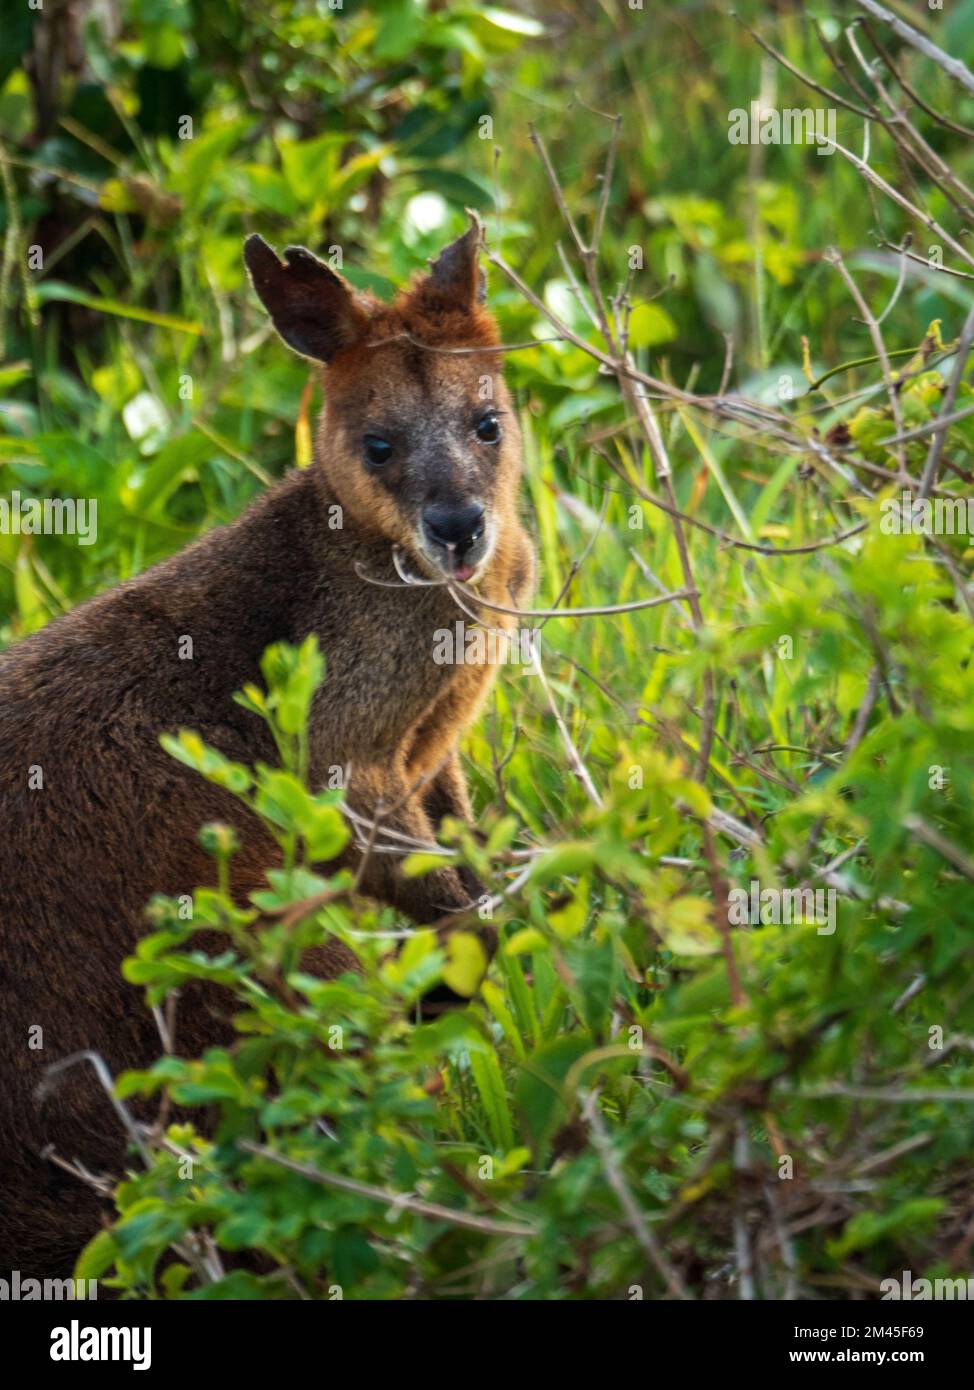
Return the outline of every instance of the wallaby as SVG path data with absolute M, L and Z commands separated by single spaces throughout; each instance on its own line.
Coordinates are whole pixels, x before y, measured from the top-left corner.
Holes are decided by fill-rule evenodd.
M 119 967 L 146 929 L 145 906 L 154 893 L 177 895 L 215 881 L 214 866 L 196 841 L 201 825 L 216 819 L 234 824 L 242 847 L 232 861 L 234 895 L 243 903 L 277 861 L 277 848 L 241 805 L 163 752 L 159 734 L 189 727 L 227 756 L 248 763 L 277 760 L 265 726 L 231 699 L 234 692 L 259 677 L 259 658 L 269 643 L 317 634 L 327 665 L 309 728 L 311 785 L 323 787 L 328 768 L 349 768 L 348 806 L 405 835 L 429 842 L 443 816 L 471 817 L 457 741 L 488 693 L 491 667 L 433 661 L 434 634 L 463 618 L 444 583 L 403 585 L 399 574 L 472 583 L 487 602 L 522 609 L 534 583 L 534 551 L 516 516 L 522 446 L 502 370 L 498 331 L 484 301 L 477 222 L 389 305 L 363 295 L 304 248 L 288 247 L 283 262 L 258 235 L 246 240 L 244 255 L 254 288 L 285 343 L 323 369 L 324 402 L 311 467 L 291 472 L 234 523 L 215 529 L 179 554 L 76 608 L 0 656 L 0 1265 L 30 1277 L 65 1276 L 105 1210 L 93 1190 L 43 1156 L 46 1149 L 93 1172 L 119 1173 L 124 1151 L 119 1126 L 90 1066 L 78 1065 L 40 1102 L 35 1092 L 48 1064 L 83 1049 L 99 1053 L 112 1073 L 149 1064 L 162 1049 L 140 989 L 124 982 Z M 424 923 L 468 907 L 479 885 L 451 868 L 408 880 L 388 853 L 368 857 L 360 889 Z M 185 1056 L 232 1037 L 221 999 L 202 989 L 180 997 L 176 1050 Z M 303 967 L 331 978 L 357 963 L 336 940 L 308 954 Z M 516 618 L 491 610 L 489 626 L 510 629 Z

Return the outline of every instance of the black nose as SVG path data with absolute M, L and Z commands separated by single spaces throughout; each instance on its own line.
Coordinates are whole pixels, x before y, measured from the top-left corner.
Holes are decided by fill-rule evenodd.
M 457 507 L 434 505 L 426 508 L 423 514 L 423 524 L 427 537 L 437 544 L 462 550 L 472 544 L 483 533 L 485 509 L 480 503 L 471 503 L 465 506 Z

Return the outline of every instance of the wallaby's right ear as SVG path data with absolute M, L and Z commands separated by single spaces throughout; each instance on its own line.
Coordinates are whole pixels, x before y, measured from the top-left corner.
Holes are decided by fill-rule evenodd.
M 283 340 L 299 354 L 326 363 L 340 350 L 351 345 L 364 334 L 368 325 L 368 313 L 357 300 L 351 285 L 303 247 L 290 246 L 285 249 L 283 264 L 269 245 L 257 234 L 247 237 L 244 247 L 244 258 L 255 290 Z

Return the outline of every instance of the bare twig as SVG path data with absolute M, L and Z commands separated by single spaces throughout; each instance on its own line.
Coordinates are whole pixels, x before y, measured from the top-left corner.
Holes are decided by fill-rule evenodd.
M 846 148 L 826 135 L 822 135 L 819 140 L 836 150 L 866 178 L 869 183 L 880 190 L 892 201 L 935 233 L 963 260 L 974 268 L 974 257 L 929 214 L 919 208 L 885 180 L 866 163 Z
M 237 1139 L 238 1147 L 256 1156 L 285 1168 L 321 1185 L 379 1201 L 394 1210 L 410 1210 L 419 1215 L 489 1235 L 509 1236 L 526 1239 L 537 1235 L 536 1227 L 525 1224 L 497 1220 L 454 1209 L 416 1197 L 408 1193 L 401 1193 L 367 1184 L 336 1174 L 326 1173 L 310 1165 L 296 1161 L 265 1146 L 246 1139 Z
M 872 0 L 857 0 L 859 7 L 886 24 L 904 41 L 935 63 L 954 80 L 958 82 L 970 95 L 974 95 L 974 76 L 961 60 L 951 57 L 929 39 L 889 10 Z
M 37 1088 L 38 1099 L 53 1091 L 55 1081 L 65 1071 L 85 1061 L 91 1065 L 99 1082 L 122 1125 L 147 1167 L 151 1165 L 151 1153 L 138 1126 L 126 1107 L 115 1093 L 114 1081 L 106 1063 L 99 1053 L 92 1050 L 84 1050 L 72 1054 L 48 1066 L 41 1082 Z
M 541 684 L 550 710 L 554 718 L 571 766 L 592 802 L 600 808 L 604 805 L 603 799 L 594 784 L 578 749 L 569 732 L 555 700 L 540 660 L 537 643 L 531 645 L 533 668 Z
M 907 815 L 902 822 L 906 830 L 923 844 L 942 856 L 945 860 L 966 877 L 974 882 L 974 861 L 921 817 L 916 815 Z
M 954 366 L 941 406 L 940 419 L 948 419 L 952 413 L 974 337 L 974 305 L 972 305 L 962 329 Z M 934 434 L 922 474 L 919 497 L 926 498 L 936 482 L 938 469 L 945 438 L 945 426 L 941 424 Z
M 902 409 L 897 386 L 893 379 L 889 358 L 879 325 L 857 285 L 847 268 L 838 249 L 833 247 L 826 254 L 826 259 L 834 264 L 856 304 L 868 329 L 875 351 L 880 362 L 897 435 L 902 434 L 904 427 Z M 906 476 L 906 457 L 902 444 L 897 444 L 897 455 L 901 471 Z
M 598 1111 L 598 1091 L 592 1091 L 587 1095 L 581 1112 L 591 1131 L 593 1143 L 607 1181 L 615 1194 L 629 1226 L 638 1243 L 660 1275 L 675 1298 L 682 1300 L 691 1300 L 692 1296 L 687 1290 L 679 1273 L 667 1258 L 658 1239 L 647 1223 L 627 1184 L 624 1176 L 613 1152 L 606 1128 Z

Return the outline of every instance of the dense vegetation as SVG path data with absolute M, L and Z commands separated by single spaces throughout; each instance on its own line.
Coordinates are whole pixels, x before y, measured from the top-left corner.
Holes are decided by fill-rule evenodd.
M 967 500 L 974 462 L 969 380 L 974 95 L 880 22 L 844 33 L 861 6 L 740 5 L 741 25 L 716 4 L 535 1 L 507 9 L 433 1 L 133 0 L 125 7 L 0 0 L 0 227 L 5 235 L 0 285 L 0 494 L 98 498 L 98 538 L 0 533 L 0 635 L 5 646 L 231 517 L 287 467 L 308 465 L 318 386 L 271 334 L 242 272 L 244 234 L 340 252 L 349 279 L 385 296 L 481 211 L 493 255 L 514 269 L 535 302 L 494 262 L 489 294 L 511 352 L 526 447 L 526 507 L 541 555 L 538 607 L 600 608 L 691 588 L 697 597 L 630 612 L 547 620 L 536 670 L 507 666 L 465 751 L 479 816 L 476 831 L 446 826 L 443 853 L 463 855 L 494 891 L 501 946 L 487 973 L 473 933 L 440 940 L 364 903 L 319 868 L 349 838 L 339 790 L 304 786 L 301 755 L 309 697 L 327 673 L 327 650 L 274 648 L 245 702 L 276 731 L 279 769 L 231 766 L 186 730 L 169 751 L 247 800 L 284 846 L 287 865 L 245 911 L 219 889 L 151 906 L 149 932 L 125 970 L 163 1020 L 158 1065 L 118 1079 L 118 1096 L 158 1095 L 160 1116 L 116 1190 L 118 1221 L 81 1255 L 79 1269 L 141 1297 L 380 1298 L 878 1297 L 884 1278 L 965 1274 L 971 1267 L 974 1046 L 974 681 L 970 536 L 891 533 L 883 505 L 903 493 Z M 201 1058 L 180 1056 L 177 992 L 193 976 L 218 980 L 237 994 L 239 1043 Z M 836 107 L 835 148 L 730 142 L 729 115 L 759 95 L 765 107 Z M 738 920 L 752 884 L 834 893 L 829 921 Z M 300 973 L 301 947 L 336 932 L 359 954 L 363 975 L 325 984 Z M 912 18 L 953 56 L 974 55 L 974 4 Z M 416 1001 L 441 977 L 472 1000 L 466 1008 L 423 1022 Z M 225 882 L 232 841 L 219 826 L 200 829 Z M 745 26 L 838 98 L 811 93 Z M 544 167 L 555 173 L 589 258 L 580 255 Z M 218 959 L 193 949 L 201 928 L 227 935 Z M 960 418 L 922 433 L 941 411 Z

